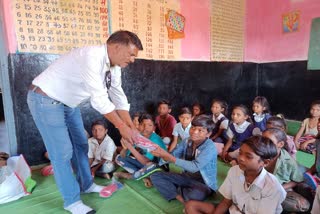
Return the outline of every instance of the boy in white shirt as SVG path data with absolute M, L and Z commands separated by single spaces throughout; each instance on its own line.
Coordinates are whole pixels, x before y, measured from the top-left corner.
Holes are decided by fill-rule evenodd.
M 115 170 L 115 165 L 113 161 L 113 158 L 116 151 L 116 147 L 111 137 L 107 134 L 108 130 L 105 122 L 101 120 L 96 120 L 92 125 L 92 131 L 93 137 L 88 139 L 89 149 L 88 153 L 89 161 L 91 169 L 92 176 L 96 175 L 107 179 L 111 179 L 109 174 Z
M 223 199 L 218 206 L 207 203 L 195 201 L 188 202 L 185 206 L 187 214 L 202 213 L 215 213 L 213 214 L 223 213 L 238 214 L 244 213 L 267 214 L 271 213 L 276 214 L 280 214 L 282 210 L 281 204 L 284 200 L 287 194 L 275 176 L 267 172 L 264 168 L 270 161 L 273 158 L 277 155 L 277 150 L 275 145 L 267 138 L 259 136 L 253 136 L 244 141 L 243 142 L 240 148 L 238 159 L 239 165 L 234 166 L 230 169 L 226 178 L 219 190 L 223 197 Z

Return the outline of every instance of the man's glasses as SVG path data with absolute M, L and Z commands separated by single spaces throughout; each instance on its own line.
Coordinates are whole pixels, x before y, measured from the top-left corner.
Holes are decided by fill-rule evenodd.
M 106 71 L 104 82 L 105 82 L 107 89 L 110 89 L 111 85 L 111 73 L 109 69 L 108 71 Z

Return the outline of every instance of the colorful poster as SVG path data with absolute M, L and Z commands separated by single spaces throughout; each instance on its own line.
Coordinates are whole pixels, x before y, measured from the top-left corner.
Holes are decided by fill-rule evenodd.
M 227 61 L 242 62 L 244 57 L 244 36 L 245 28 L 244 30 L 245 22 L 245 0 L 211 0 L 211 61 Z
M 58 54 L 64 53 L 69 51 L 73 48 L 83 46 L 104 44 L 109 35 L 108 22 L 108 13 L 106 0 L 26 0 L 14 0 L 13 4 L 14 8 L 15 26 L 19 52 L 53 53 Z
M 286 33 L 295 32 L 299 30 L 300 15 L 300 11 L 293 11 L 295 12 L 290 12 L 282 15 L 282 27 L 283 33 Z
M 168 33 L 168 38 L 171 39 L 177 39 L 184 38 L 184 31 L 185 21 L 185 17 L 175 11 L 171 10 L 169 10 L 167 14 L 165 16 L 166 25 Z
M 168 33 L 166 27 L 166 22 L 165 15 L 171 10 L 180 11 L 180 0 L 109 0 L 110 18 L 112 20 L 110 24 L 111 32 L 114 32 L 120 29 L 129 30 L 136 33 L 142 41 L 144 49 L 143 51 L 139 52 L 139 58 L 159 60 L 180 60 L 181 54 L 181 40 L 168 39 Z

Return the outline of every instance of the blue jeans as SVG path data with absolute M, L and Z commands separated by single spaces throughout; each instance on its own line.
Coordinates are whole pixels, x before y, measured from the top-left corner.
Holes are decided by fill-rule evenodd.
M 169 201 L 175 199 L 177 195 L 181 195 L 185 201 L 192 200 L 202 201 L 206 199 L 213 191 L 205 184 L 190 177 L 183 173 L 181 174 L 169 172 L 156 172 L 150 176 L 153 185 L 160 193 L 165 199 Z
M 64 208 L 80 200 L 80 191 L 86 191 L 93 183 L 88 158 L 88 142 L 79 108 L 71 108 L 49 97 L 30 91 L 28 93 L 27 100 L 29 108 L 35 123 L 41 135 L 49 155 L 50 160 L 53 166 L 55 180 L 58 188 L 64 200 Z M 76 176 L 74 176 L 73 171 L 75 172 Z
M 144 166 L 144 165 L 140 163 L 137 159 L 134 158 L 129 156 L 123 158 L 119 154 L 116 159 L 117 164 L 123 168 L 128 172 L 132 174 L 137 171 L 143 168 Z

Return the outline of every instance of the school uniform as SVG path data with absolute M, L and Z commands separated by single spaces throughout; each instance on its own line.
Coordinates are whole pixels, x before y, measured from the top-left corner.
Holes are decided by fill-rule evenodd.
M 215 125 L 215 127 L 212 132 L 211 137 L 212 137 L 220 130 L 218 129 L 222 129 L 225 131 L 220 135 L 222 136 L 218 136 L 215 140 L 214 138 L 214 142 L 220 143 L 224 143 L 225 144 L 227 140 L 225 134 L 225 132 L 228 128 L 229 121 L 223 114 L 219 114 L 218 118 L 213 115 L 212 114 L 212 119 Z
M 232 138 L 233 140 L 232 144 L 228 151 L 230 157 L 235 158 L 237 158 L 239 149 L 243 141 L 252 136 L 252 132 L 254 128 L 253 124 L 250 123 L 246 121 L 245 120 L 242 124 L 238 125 L 234 123 L 231 123 L 226 133 L 229 139 Z
M 266 128 L 267 120 L 272 116 L 268 113 L 262 114 L 257 115 L 259 114 L 254 113 L 253 116 L 253 120 L 255 128 L 257 128 L 262 132 L 266 130 Z

